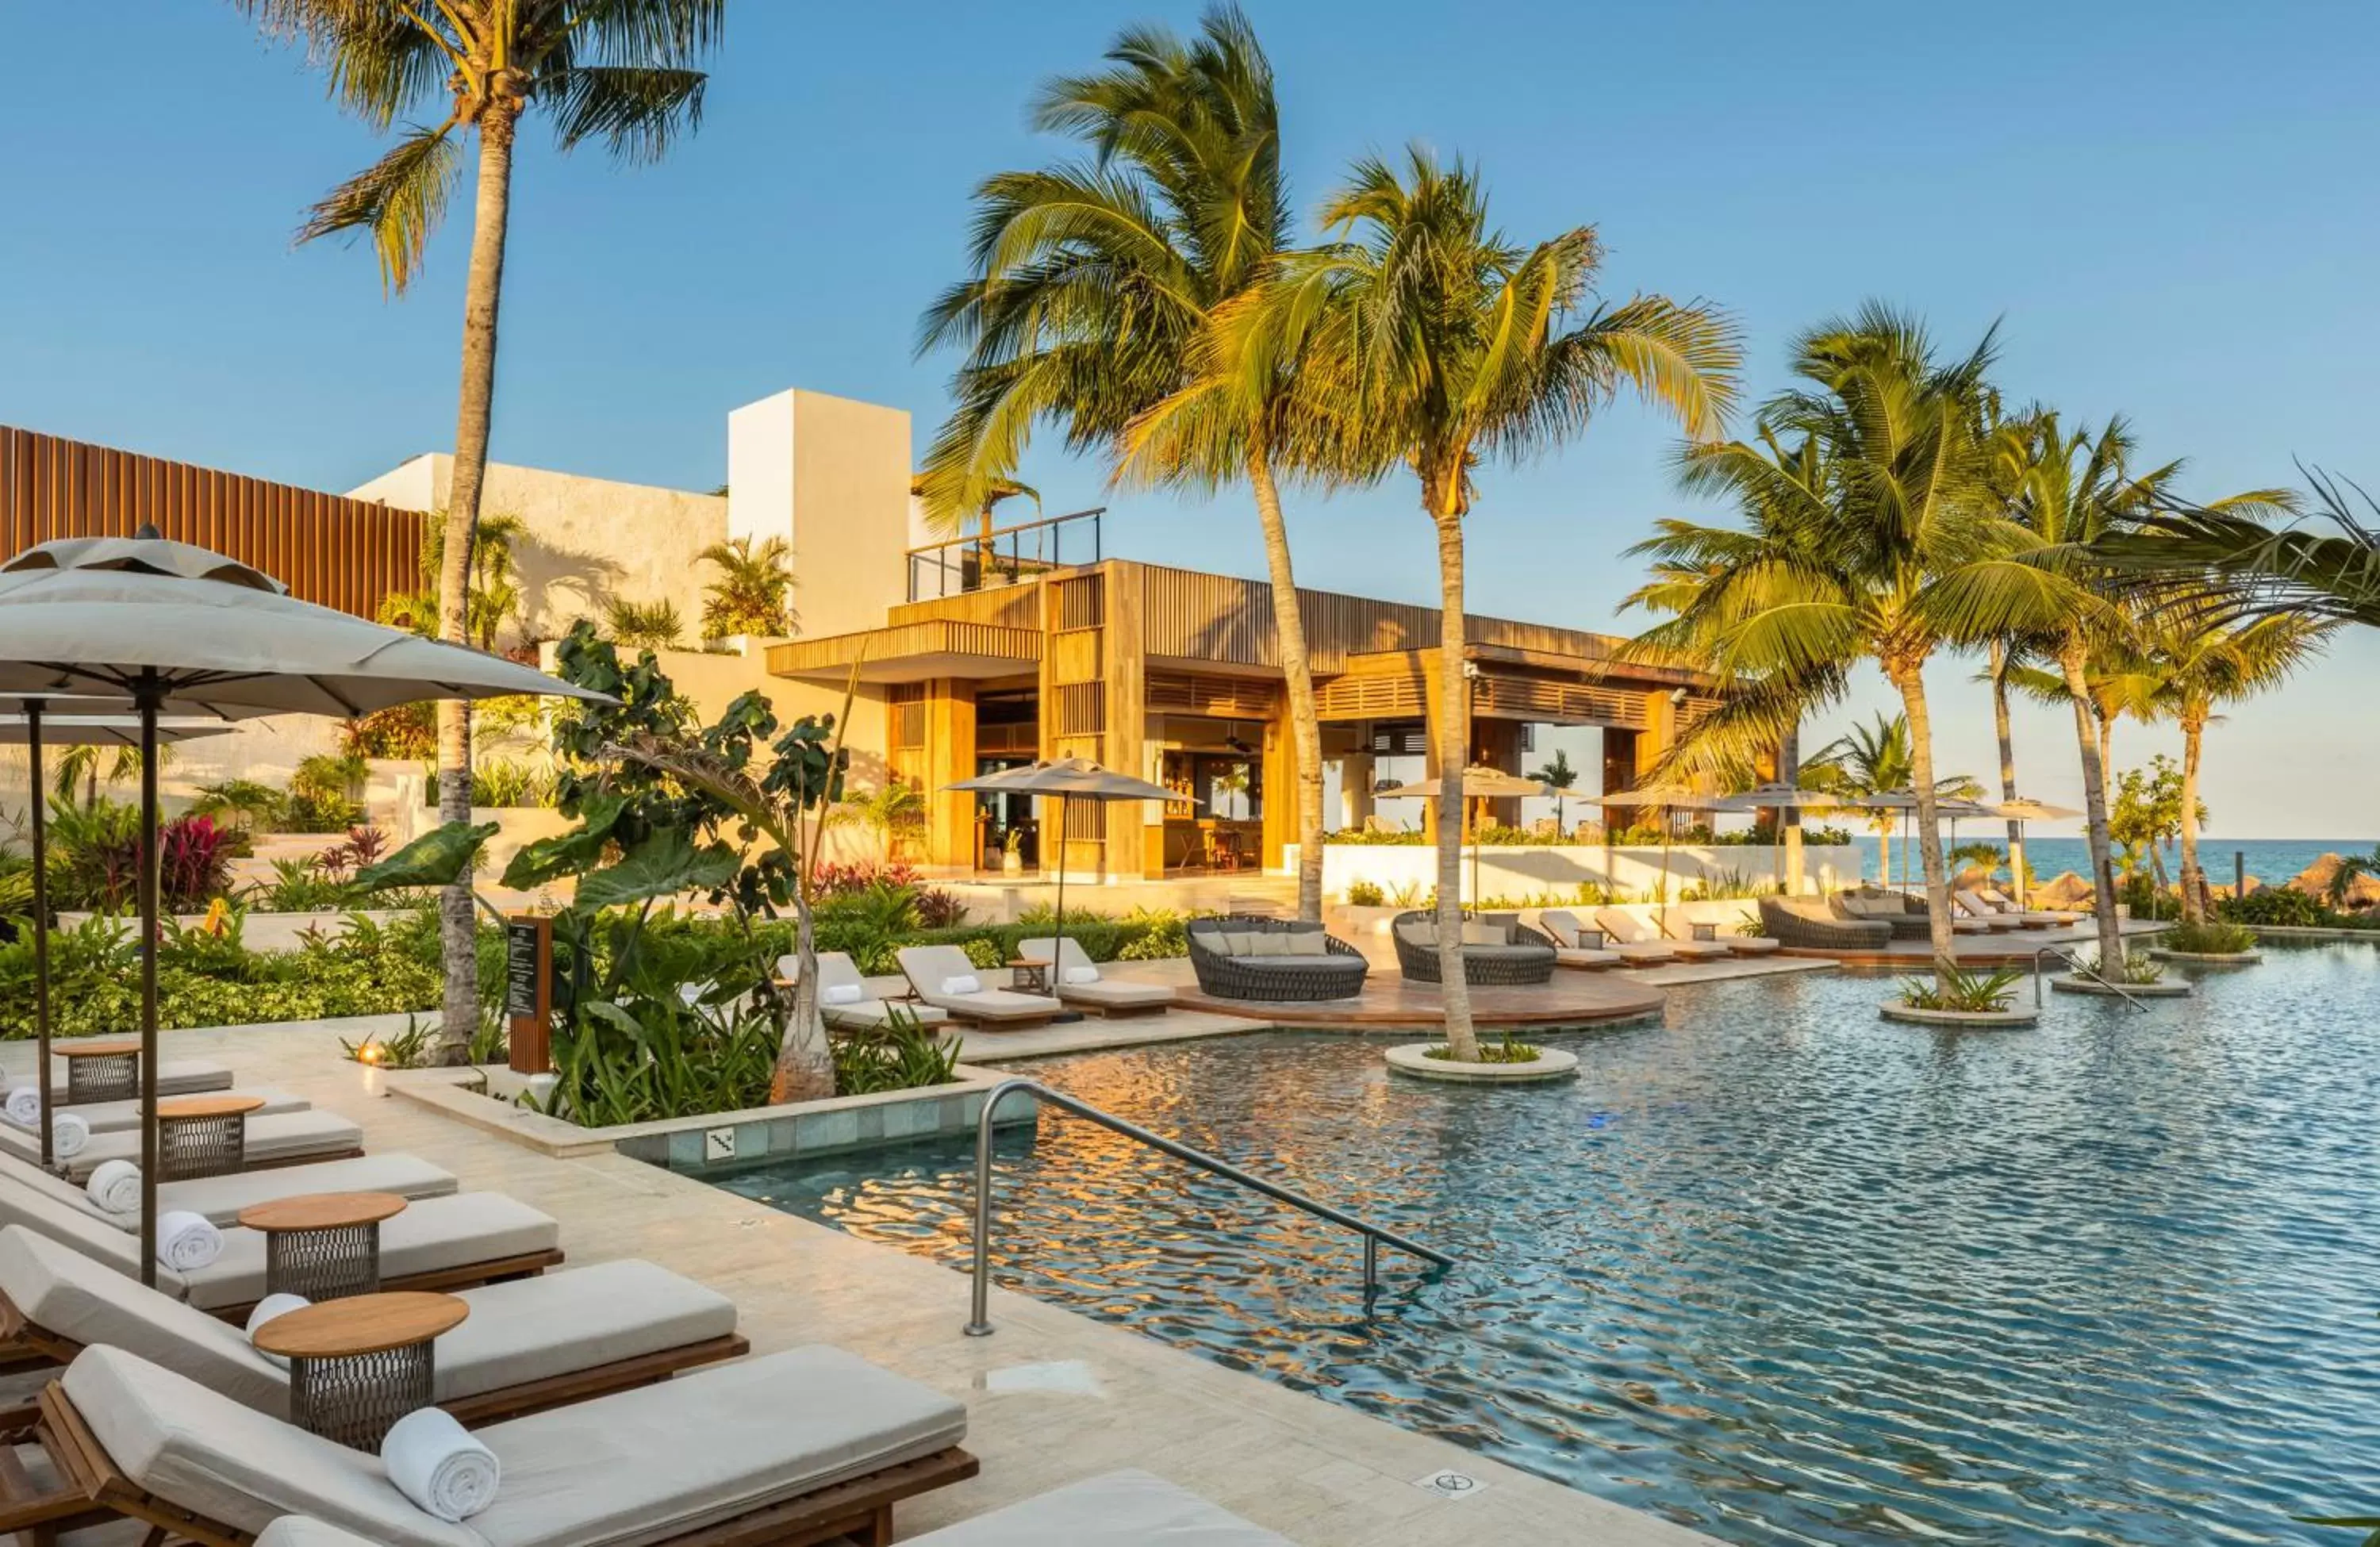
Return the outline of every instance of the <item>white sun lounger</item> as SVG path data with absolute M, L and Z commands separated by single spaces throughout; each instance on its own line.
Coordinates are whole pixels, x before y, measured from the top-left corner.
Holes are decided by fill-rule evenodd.
M 2086 915 L 2061 909 L 2022 909 L 2004 894 L 1994 889 L 1980 888 L 1957 894 L 1961 903 L 1988 919 L 2016 920 L 2024 927 L 2044 929 L 2075 924 Z
M 1693 961 L 1724 958 L 1731 954 L 1725 945 L 1713 943 L 1665 938 L 1658 926 L 1621 907 L 1606 907 L 1596 909 L 1595 920 L 1615 944 L 1613 948 L 1626 951 L 1633 946 L 1658 945 L 1676 957 Z
M 327 1111 L 309 1110 L 248 1118 L 244 1126 L 245 1166 L 251 1168 L 311 1160 L 326 1160 L 361 1154 L 362 1132 L 356 1123 Z M 142 1150 L 138 1129 L 95 1134 L 80 1151 L 61 1163 L 69 1180 L 83 1182 L 100 1163 L 114 1158 L 138 1163 Z M 0 1151 L 38 1164 L 41 1144 L 37 1136 L 11 1126 L 0 1127 Z
M 1960 890 L 1953 893 L 1955 923 L 1980 923 L 1993 932 L 2005 932 L 2034 927 L 2046 927 L 2051 920 L 2046 918 L 2038 920 L 2011 911 L 2005 911 L 1988 905 L 1975 891 Z
M 56 1110 L 79 1117 L 93 1135 L 139 1130 L 142 1104 L 137 1100 L 115 1101 L 69 1106 L 63 1103 L 63 1085 L 55 1087 L 62 1102 Z M 260 1098 L 264 1103 L 248 1115 L 250 1118 L 310 1110 L 310 1100 L 271 1088 L 254 1087 L 226 1090 L 226 1096 Z M 37 1120 L 34 1124 L 20 1124 L 0 1108 L 0 1132 L 25 1136 L 32 1141 L 37 1154 L 41 1128 Z
M 908 1547 L 1294 1547 L 1288 1539 L 1262 1529 L 1165 1480 L 1143 1470 L 1128 1469 L 1100 1475 L 912 1539 Z
M 904 947 L 896 953 L 903 970 L 920 1000 L 943 1010 L 957 1019 L 990 1025 L 1021 1026 L 1044 1023 L 1063 1011 L 1063 1005 L 1055 998 L 981 986 L 982 973 L 958 946 L 937 945 Z M 978 984 L 973 991 L 953 986 L 969 981 Z
M 650 1262 L 625 1260 L 461 1292 L 470 1316 L 435 1342 L 434 1401 L 465 1423 L 481 1422 L 647 1382 L 747 1351 L 732 1300 Z M 126 1349 L 262 1413 L 288 1416 L 288 1370 L 255 1350 L 245 1332 L 36 1233 L 10 1225 L 0 1229 L 0 1295 L 22 1324 L 5 1352 L 40 1354 L 65 1364 L 84 1347 L 103 1344 Z
M 816 956 L 820 1014 L 828 1025 L 855 1029 L 869 1029 L 885 1024 L 895 1006 L 873 994 L 847 952 L 817 952 Z M 941 1024 L 950 1018 L 944 1011 L 929 1005 L 904 1003 L 896 1006 L 922 1025 Z M 779 981 L 789 986 L 798 982 L 799 956 L 789 954 L 779 958 L 777 968 Z
M 1624 965 L 1630 958 L 1618 950 L 1585 944 L 1587 931 L 1592 928 L 1597 940 L 1604 938 L 1599 928 L 1584 925 L 1573 913 L 1560 908 L 1539 912 L 1536 923 L 1555 942 L 1557 967 L 1584 970 L 1602 970 Z
M 975 1474 L 975 1459 L 960 1449 L 966 1412 L 958 1401 L 833 1347 L 810 1346 L 695 1371 L 672 1381 L 495 1424 L 476 1432 L 498 1459 L 502 1481 L 489 1508 L 452 1525 L 414 1505 L 390 1481 L 379 1459 L 265 1415 L 118 1348 L 86 1349 L 42 1397 L 46 1468 L 77 1480 L 115 1474 L 100 1503 L 140 1519 L 186 1518 L 202 1540 L 234 1540 L 263 1531 L 284 1515 L 301 1514 L 383 1547 L 599 1547 L 703 1540 L 764 1541 L 772 1518 L 795 1519 L 806 1500 L 847 1504 L 859 1525 L 897 1499 Z M 91 1501 L 69 1492 L 42 1500 L 61 1516 Z
M 460 1193 L 415 1202 L 380 1226 L 382 1285 L 392 1288 L 445 1288 L 534 1273 L 562 1261 L 556 1221 L 500 1193 Z M 0 1224 L 19 1225 L 77 1249 L 132 1279 L 140 1276 L 138 1236 L 15 1182 L 0 1182 Z M 212 1265 L 182 1273 L 160 1264 L 155 1280 L 159 1288 L 212 1314 L 228 1316 L 242 1312 L 265 1293 L 265 1238 L 261 1233 L 236 1226 L 223 1230 L 224 1250 Z
M 232 1069 L 209 1060 L 161 1058 L 158 1066 L 158 1093 L 163 1096 L 205 1093 L 229 1090 L 235 1082 Z M 73 1044 L 61 1041 L 53 1045 L 53 1083 L 59 1101 L 63 1102 L 71 1061 L 56 1054 L 56 1047 Z M 23 1076 L 11 1076 L 10 1084 L 35 1078 L 30 1067 Z M 119 1040 L 111 1038 L 88 1040 Z
M 234 1224 L 240 1211 L 254 1204 L 316 1193 L 382 1192 L 414 1200 L 452 1195 L 460 1189 L 455 1175 L 419 1158 L 400 1151 L 164 1183 L 157 1188 L 159 1212 L 185 1211 L 199 1213 L 220 1227 Z M 85 1188 L 47 1173 L 32 1163 L 0 1154 L 0 1177 L 44 1193 L 99 1220 L 130 1231 L 139 1229 L 138 1213 L 115 1213 L 101 1208 Z
M 1026 959 L 1055 963 L 1051 970 L 1051 988 L 1056 997 L 1065 1004 L 1111 1017 L 1165 1011 L 1172 1005 L 1172 990 L 1160 984 L 1123 981 L 1104 978 L 1076 939 L 1042 937 L 1021 941 L 1018 953 Z

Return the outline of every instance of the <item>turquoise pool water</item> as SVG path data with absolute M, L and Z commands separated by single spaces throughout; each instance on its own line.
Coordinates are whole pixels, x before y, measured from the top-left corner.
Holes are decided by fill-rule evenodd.
M 1829 975 L 1737 981 L 1675 992 L 1664 1025 L 1560 1039 L 1582 1057 L 1582 1078 L 1556 1087 L 1492 1091 L 1389 1078 L 1373 1045 L 1340 1037 L 1265 1035 L 1049 1062 L 1033 1072 L 1100 1104 L 1461 1254 L 1460 1267 L 1426 1279 L 1390 1254 L 1390 1288 L 1366 1315 L 1352 1238 L 1058 1115 L 1001 1153 L 1000 1282 L 1737 1542 L 2188 1543 L 2354 1541 L 2289 1522 L 2291 1514 L 2380 1512 L 2380 951 L 2358 944 L 2280 952 L 2266 967 L 2205 979 L 2203 998 L 2135 1015 L 2109 1003 L 2055 997 L 2035 1031 L 1937 1033 L 1875 1019 L 1886 981 Z M 971 1181 L 965 1147 L 924 1146 L 722 1179 L 722 1186 L 865 1236 L 963 1265 Z

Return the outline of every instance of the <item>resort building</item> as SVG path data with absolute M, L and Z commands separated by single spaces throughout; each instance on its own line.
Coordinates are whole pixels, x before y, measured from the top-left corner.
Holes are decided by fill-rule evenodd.
M 504 464 L 490 468 L 483 511 L 515 518 L 518 598 L 508 627 L 522 645 L 552 640 L 617 598 L 673 608 L 693 640 L 710 569 L 701 552 L 726 540 L 783 538 L 794 554 L 798 633 L 784 640 L 729 640 L 667 654 L 667 670 L 709 711 L 758 686 L 787 714 L 853 711 L 848 735 L 864 785 L 899 776 L 928 793 L 922 859 L 948 873 L 1014 868 L 1127 880 L 1283 867 L 1294 833 L 1294 757 L 1267 583 L 1111 555 L 1114 516 L 1097 510 L 1003 524 L 990 511 L 956 533 L 931 530 L 913 493 L 913 425 L 905 411 L 793 389 L 728 415 L 728 486 L 714 494 L 638 485 Z M 71 520 L 128 531 L 140 518 L 259 564 L 308 597 L 370 615 L 389 592 L 418 588 L 422 517 L 444 503 L 452 457 L 419 456 L 338 497 L 15 431 L 0 432 L 0 547 L 67 534 Z M 1536 726 L 1593 726 L 1601 733 L 1601 789 L 1630 787 L 1710 699 L 1691 673 L 1621 662 L 1615 638 L 1558 625 L 1473 615 L 1465 652 L 1475 763 L 1520 773 Z M 1440 676 L 1436 608 L 1308 590 L 1301 593 L 1323 722 L 1323 754 L 1339 793 L 1331 826 L 1365 827 L 1383 759 L 1415 756 L 1433 776 Z M 950 783 L 1040 758 L 1080 756 L 1159 782 L 1182 797 L 1168 806 L 1075 804 L 1062 847 L 1025 800 L 942 792 Z M 199 773 L 250 756 L 246 732 L 192 749 Z M 1482 814 L 1516 822 L 1517 801 Z

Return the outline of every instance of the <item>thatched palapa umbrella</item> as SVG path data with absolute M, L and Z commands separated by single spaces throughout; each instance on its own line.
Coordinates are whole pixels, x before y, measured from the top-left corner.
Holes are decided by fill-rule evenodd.
M 157 1070 L 158 717 L 169 712 L 223 716 L 281 712 L 355 717 L 419 700 L 543 694 L 602 700 L 527 666 L 464 647 L 434 641 L 289 597 L 283 584 L 244 563 L 194 545 L 163 540 L 146 526 L 137 537 L 62 539 L 28 549 L 0 566 L 0 695 L 128 697 L 140 725 L 142 863 L 140 868 L 142 1189 L 140 1253 L 143 1282 L 153 1285 L 156 1270 Z

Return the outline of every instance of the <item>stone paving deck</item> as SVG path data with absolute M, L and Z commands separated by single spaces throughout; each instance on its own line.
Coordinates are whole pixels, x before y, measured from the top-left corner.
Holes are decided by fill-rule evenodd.
M 826 1341 L 965 1400 L 980 1478 L 899 1507 L 895 1524 L 904 1538 L 1104 1470 L 1133 1465 L 1157 1471 L 1307 1547 L 1452 1547 L 1522 1541 L 1616 1547 L 1710 1547 L 1706 1537 L 1115 1328 L 1004 1290 L 992 1291 L 993 1337 L 964 1338 L 968 1283 L 951 1270 L 615 1154 L 553 1159 L 383 1093 L 382 1076 L 338 1058 L 338 1037 L 402 1029 L 403 1017 L 167 1033 L 171 1054 L 223 1060 L 247 1079 L 292 1090 L 362 1124 L 370 1151 L 415 1152 L 455 1172 L 467 1188 L 504 1191 L 558 1218 L 571 1264 L 637 1256 L 661 1262 L 735 1298 L 756 1352 Z M 1485 1483 L 1467 1496 L 1446 1499 L 1415 1482 L 1449 1468 Z M 31 1050 L 20 1041 L 0 1049 L 0 1065 L 28 1072 Z

